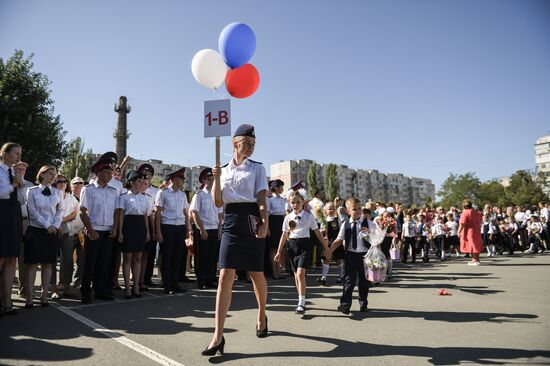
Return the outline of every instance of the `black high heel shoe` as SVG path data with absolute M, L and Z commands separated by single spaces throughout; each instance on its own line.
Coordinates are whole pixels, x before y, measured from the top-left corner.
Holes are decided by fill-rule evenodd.
M 219 351 L 220 354 L 223 355 L 224 351 L 225 340 L 223 336 L 221 341 L 218 345 L 211 348 L 207 348 L 203 351 L 201 353 L 202 356 L 213 356 Z
M 268 319 L 266 315 L 265 320 L 265 328 L 262 330 L 260 330 L 256 328 L 256 336 L 259 338 L 263 338 L 267 337 L 268 333 Z

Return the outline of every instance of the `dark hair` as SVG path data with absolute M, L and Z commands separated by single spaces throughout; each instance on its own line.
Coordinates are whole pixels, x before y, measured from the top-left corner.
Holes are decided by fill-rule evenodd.
M 372 211 L 370 209 L 364 208 L 362 210 L 363 215 L 372 215 Z
M 17 147 L 22 148 L 22 147 L 20 144 L 12 142 L 6 142 L 8 143 L 4 143 L 0 149 L 0 157 L 5 153 L 9 153 L 12 149 Z
M 69 180 L 65 176 L 61 174 L 57 174 L 53 184 L 55 185 L 57 184 L 57 180 L 61 177 L 65 179 L 67 181 L 66 186 L 64 192 L 70 193 L 72 192 L 71 189 Z

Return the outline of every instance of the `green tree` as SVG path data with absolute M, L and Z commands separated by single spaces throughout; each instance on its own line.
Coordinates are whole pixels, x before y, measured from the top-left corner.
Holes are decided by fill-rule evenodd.
M 23 148 L 23 160 L 29 164 L 27 171 L 27 179 L 35 176 L 38 170 L 42 165 L 49 164 L 60 166 L 66 152 L 65 132 L 59 115 L 54 115 L 54 103 L 50 96 L 50 83 L 46 75 L 33 70 L 32 55 L 26 58 L 21 50 L 17 50 L 6 62 L 0 57 L 0 143 L 11 141 L 21 144 Z
M 85 144 L 79 136 L 69 141 L 67 148 L 67 155 L 63 162 L 60 170 L 62 174 L 71 179 L 77 176 L 81 176 L 84 180 L 88 180 L 91 167 L 93 164 L 92 150 L 90 148 L 84 152 Z
M 481 183 L 479 193 L 480 191 L 480 196 L 479 205 L 481 206 L 487 204 L 495 205 L 501 207 L 505 207 L 510 205 L 510 201 L 506 193 L 506 191 L 503 185 L 496 181 L 490 181 Z
M 307 175 L 307 192 L 309 197 L 314 197 L 314 192 L 319 188 L 317 180 L 317 168 L 318 166 L 314 161 L 309 167 Z
M 469 199 L 475 202 L 479 203 L 481 182 L 480 181 L 473 172 L 468 172 L 462 175 L 458 175 L 450 173 L 449 177 L 445 180 L 438 194 L 441 198 L 441 206 L 449 208 L 452 204 L 461 207 L 461 203 L 463 199 Z
M 328 164 L 326 172 L 324 179 L 324 188 L 326 199 L 329 201 L 333 201 L 335 197 L 339 196 L 339 182 L 337 174 L 337 168 L 335 164 Z
M 547 200 L 549 198 L 544 193 L 541 186 L 536 182 L 528 171 L 524 170 L 519 170 L 510 177 L 510 185 L 506 188 L 507 196 L 512 203 L 519 205 L 531 205 L 533 206 L 537 204 L 541 201 Z

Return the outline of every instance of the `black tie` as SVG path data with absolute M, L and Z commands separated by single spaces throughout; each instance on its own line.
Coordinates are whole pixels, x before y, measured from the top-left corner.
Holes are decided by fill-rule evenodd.
M 10 195 L 10 201 L 15 202 L 17 201 L 17 189 L 16 186 Z M 11 168 L 8 168 L 9 178 L 10 185 L 11 184 L 13 184 L 14 180 L 13 174 Z
M 51 191 L 49 187 L 45 187 L 42 192 L 43 195 L 45 196 L 49 196 L 51 195 Z
M 353 249 L 357 249 L 357 225 L 356 221 L 353 221 L 352 226 L 352 247 Z

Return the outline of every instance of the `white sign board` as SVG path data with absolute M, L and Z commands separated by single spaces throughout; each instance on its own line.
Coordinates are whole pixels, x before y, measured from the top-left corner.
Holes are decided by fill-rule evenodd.
M 231 126 L 230 99 L 223 99 L 219 100 L 204 101 L 204 115 L 203 119 L 204 127 L 204 138 L 223 136 L 231 136 Z

